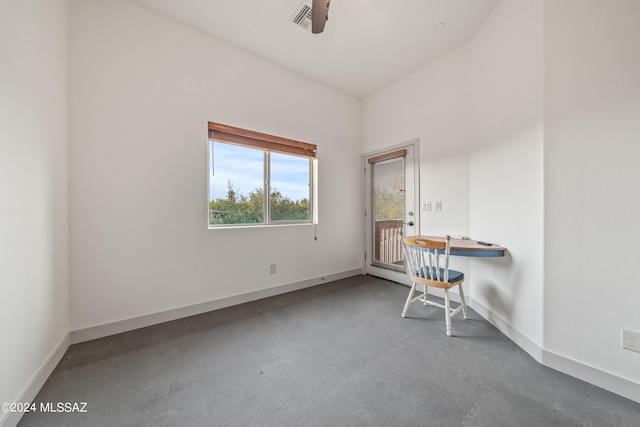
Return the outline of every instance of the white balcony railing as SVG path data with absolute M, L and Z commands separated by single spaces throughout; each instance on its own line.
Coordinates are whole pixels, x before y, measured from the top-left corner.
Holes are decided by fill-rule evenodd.
M 392 264 L 400 265 L 404 265 L 404 255 L 402 235 L 402 220 L 380 220 L 375 222 L 375 261 Z

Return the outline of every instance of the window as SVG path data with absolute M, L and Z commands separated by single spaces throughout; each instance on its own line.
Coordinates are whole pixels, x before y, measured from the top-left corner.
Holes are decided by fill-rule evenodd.
M 209 123 L 209 227 L 220 227 L 234 225 L 244 225 L 310 223 L 314 221 L 314 185 L 313 181 L 316 150 L 315 145 L 210 122 Z

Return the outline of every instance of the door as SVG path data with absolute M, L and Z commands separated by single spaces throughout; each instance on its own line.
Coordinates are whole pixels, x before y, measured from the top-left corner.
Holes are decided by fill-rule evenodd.
M 408 283 L 405 270 L 402 237 L 419 234 L 419 219 L 417 206 L 418 194 L 418 169 L 416 163 L 417 143 L 412 143 L 381 152 L 365 155 L 365 225 L 366 229 L 365 266 L 365 273 L 402 283 Z

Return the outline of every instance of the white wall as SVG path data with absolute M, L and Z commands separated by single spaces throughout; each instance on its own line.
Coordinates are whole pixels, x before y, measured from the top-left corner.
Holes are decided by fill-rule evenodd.
M 70 16 L 70 116 L 70 185 L 71 330 L 81 329 L 361 268 L 360 102 L 248 53 L 127 1 L 72 0 Z M 319 208 L 318 241 L 314 240 L 314 225 L 216 230 L 207 230 L 207 121 L 213 121 L 318 144 L 319 169 Z M 277 274 L 269 276 L 269 265 L 276 263 Z
M 474 307 L 540 362 L 640 402 L 640 354 L 621 349 L 620 328 L 640 331 L 640 290 L 634 280 L 635 239 L 640 233 L 640 199 L 637 195 L 640 118 L 640 3 L 630 0 L 604 4 L 598 1 L 538 1 L 500 1 L 468 45 L 364 100 L 363 131 L 364 152 L 416 137 L 421 139 L 421 200 L 444 200 L 444 212 L 422 213 L 422 233 L 460 233 L 502 244 L 510 250 L 504 259 L 473 259 L 465 266 Z M 617 280 L 601 279 L 593 269 L 593 244 L 612 245 L 598 254 L 604 265 L 615 266 L 610 274 Z
M 467 125 L 470 111 L 466 108 L 469 92 L 466 75 L 467 57 L 465 48 L 456 51 L 367 98 L 363 101 L 363 153 L 371 152 L 390 146 L 418 138 L 420 142 L 420 201 L 431 201 L 433 210 L 429 212 L 420 211 L 420 234 L 436 234 L 445 233 L 469 235 L 469 194 L 468 143 L 470 131 Z M 454 267 L 468 271 L 468 261 L 458 258 Z M 435 211 L 435 201 L 443 201 L 443 211 Z
M 539 361 L 543 339 L 543 177 L 544 17 L 543 0 L 529 1 L 500 1 L 468 46 L 469 55 L 468 68 L 472 95 L 470 120 L 475 148 L 470 155 L 470 233 L 473 238 L 499 243 L 509 249 L 505 259 L 473 259 L 471 263 L 471 296 L 489 311 L 488 316 L 504 332 Z
M 468 50 L 464 47 L 443 57 L 437 61 L 413 73 L 371 96 L 365 99 L 363 105 L 363 152 L 374 151 L 396 143 L 410 140 L 421 135 L 421 150 L 427 160 L 434 157 L 448 157 L 459 152 L 466 154 L 469 134 L 468 125 L 470 112 L 467 104 L 470 92 L 467 75 Z
M 640 145 L 640 2 L 633 0 L 600 1 L 567 0 L 545 2 L 545 68 L 546 72 L 545 107 L 545 347 L 560 359 L 574 361 L 628 380 L 626 396 L 640 402 L 640 354 L 621 349 L 620 328 L 640 331 L 640 288 L 637 276 L 637 242 L 640 237 L 640 197 L 638 193 Z M 606 388 L 610 385 L 594 373 L 579 371 L 578 375 Z M 552 360 L 562 366 L 563 361 L 553 356 Z M 595 262 L 601 262 L 605 267 L 597 270 Z
M 68 41 L 66 0 L 3 1 L 0 6 L 0 325 L 3 349 L 0 353 L 0 402 L 23 402 L 32 399 L 67 346 L 68 338 L 68 268 L 67 207 L 68 191 L 67 168 L 68 98 L 67 71 Z M 18 421 L 19 415 L 0 412 L 0 424 L 11 425 Z
M 370 97 L 364 101 L 363 128 L 364 152 L 417 137 L 421 142 L 421 201 L 443 201 L 443 211 L 421 212 L 421 234 L 461 234 L 502 244 L 510 250 L 506 259 L 475 260 L 457 259 L 456 266 L 466 272 L 471 296 L 484 312 L 510 336 L 533 354 L 542 341 L 542 109 L 543 99 L 542 36 L 543 16 L 542 1 L 500 2 L 470 43 Z

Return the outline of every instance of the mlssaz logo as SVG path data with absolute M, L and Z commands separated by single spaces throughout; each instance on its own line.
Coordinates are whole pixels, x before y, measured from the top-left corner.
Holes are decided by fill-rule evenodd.
M 80 413 L 84 413 L 88 412 L 86 408 L 88 403 L 84 402 L 56 402 L 58 403 L 50 402 L 40 402 L 40 412 L 48 412 L 52 413 L 56 412 L 69 413 L 77 412 Z

